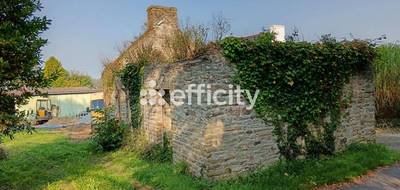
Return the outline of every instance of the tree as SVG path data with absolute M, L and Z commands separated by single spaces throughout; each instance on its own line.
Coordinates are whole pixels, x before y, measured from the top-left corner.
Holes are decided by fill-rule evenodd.
M 212 19 L 211 27 L 213 38 L 215 41 L 219 41 L 229 33 L 231 29 L 231 26 L 228 19 L 227 18 L 223 16 L 222 12 L 221 12 L 217 14 L 213 14 Z
M 66 77 L 69 75 L 67 70 L 63 68 L 60 61 L 56 58 L 52 56 L 45 62 L 44 71 L 44 77 L 47 79 L 52 80 L 56 80 L 61 77 L 67 78 Z
M 23 116 L 15 106 L 24 102 L 33 95 L 33 91 L 38 89 L 47 85 L 46 81 L 43 76 L 43 71 L 41 68 L 41 49 L 48 41 L 39 36 L 43 31 L 47 30 L 50 22 L 46 17 L 35 16 L 35 12 L 40 11 L 42 7 L 39 0 L 2 0 L 0 3 L 0 139 L 5 136 L 12 137 L 15 132 L 27 128 L 23 121 Z

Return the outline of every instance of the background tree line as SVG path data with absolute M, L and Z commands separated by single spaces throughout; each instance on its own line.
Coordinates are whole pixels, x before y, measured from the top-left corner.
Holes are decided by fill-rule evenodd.
M 45 62 L 44 69 L 44 78 L 50 81 L 50 87 L 93 87 L 93 81 L 91 77 L 85 74 L 80 73 L 75 71 L 68 72 L 62 65 L 60 61 L 56 58 L 52 56 Z

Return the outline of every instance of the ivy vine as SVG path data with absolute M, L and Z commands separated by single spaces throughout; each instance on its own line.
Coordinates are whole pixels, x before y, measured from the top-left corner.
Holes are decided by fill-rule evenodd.
M 274 40 L 274 35 L 270 33 L 264 33 L 254 40 L 246 40 L 234 37 L 225 38 L 221 43 L 223 55 L 236 65 L 237 71 L 234 80 L 238 85 L 251 91 L 260 90 L 254 110 L 267 122 L 273 122 L 275 126 L 274 130 L 281 155 L 288 159 L 295 159 L 301 156 L 313 157 L 334 152 L 335 144 L 334 132 L 339 124 L 342 92 L 345 84 L 349 79 L 351 75 L 369 66 L 372 62 L 376 54 L 374 45 L 366 41 L 357 40 L 349 41 L 338 41 L 328 35 L 324 36 L 317 43 L 291 41 L 279 42 Z
M 142 87 L 143 81 L 144 64 L 145 65 L 146 65 L 148 61 L 144 59 L 140 59 L 135 63 L 130 63 L 125 66 L 124 69 L 121 70 L 120 75 L 121 81 L 126 90 L 128 96 L 131 114 L 131 124 L 133 128 L 139 128 L 140 126 L 140 116 L 141 112 L 140 103 L 140 92 Z

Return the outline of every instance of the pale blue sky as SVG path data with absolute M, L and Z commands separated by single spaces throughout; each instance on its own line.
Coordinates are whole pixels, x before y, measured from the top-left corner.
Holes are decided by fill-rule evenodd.
M 358 38 L 376 38 L 386 33 L 389 42 L 400 40 L 400 0 L 394 0 L 272 0 L 203 0 L 199 1 L 189 0 L 93 0 L 41 0 L 44 8 L 40 14 L 46 15 L 52 22 L 50 29 L 43 34 L 50 41 L 43 50 L 43 60 L 51 56 L 56 56 L 68 70 L 74 70 L 86 73 L 96 78 L 100 78 L 102 67 L 101 62 L 104 58 L 115 59 L 118 54 L 118 49 L 124 41 L 131 40 L 140 33 L 143 24 L 146 20 L 146 8 L 151 5 L 175 6 L 178 10 L 178 16 L 181 21 L 190 18 L 192 24 L 207 24 L 211 19 L 213 13 L 222 12 L 224 16 L 230 19 L 233 35 L 248 35 L 260 32 L 262 28 L 274 24 L 281 24 L 286 25 L 287 31 L 296 26 L 304 36 L 305 40 L 316 40 L 320 35 L 330 33 L 338 38 L 349 37 L 349 33 Z

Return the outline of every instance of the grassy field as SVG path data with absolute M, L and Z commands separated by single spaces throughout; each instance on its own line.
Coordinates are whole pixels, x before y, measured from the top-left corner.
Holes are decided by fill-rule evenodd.
M 227 181 L 217 182 L 196 179 L 183 174 L 178 173 L 172 164 L 167 164 L 150 163 L 139 159 L 134 153 L 122 150 L 109 153 L 93 153 L 87 141 L 76 142 L 70 141 L 64 134 L 41 131 L 32 135 L 17 135 L 15 140 L 11 141 L 7 140 L 4 145 L 9 154 L 9 158 L 0 162 L 0 189 L 86 189 L 90 190 L 97 189 L 137 189 L 141 187 L 151 187 L 155 189 L 172 189 L 176 190 L 183 189 L 308 189 L 323 184 L 329 184 L 340 181 L 345 181 L 364 173 L 368 170 L 384 165 L 392 164 L 400 159 L 400 153 L 390 151 L 380 145 L 354 145 L 348 150 L 332 157 L 320 160 L 309 160 L 291 163 L 278 163 L 270 168 L 261 170 L 248 176 Z

